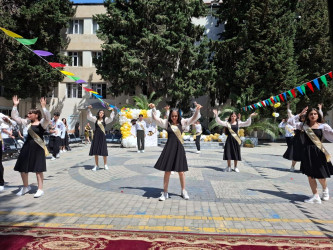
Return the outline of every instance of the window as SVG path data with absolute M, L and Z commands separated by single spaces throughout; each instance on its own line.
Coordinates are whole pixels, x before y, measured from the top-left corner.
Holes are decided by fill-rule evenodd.
M 81 85 L 74 83 L 68 83 L 67 86 L 67 98 L 82 98 L 82 89 Z
M 99 25 L 96 20 L 93 20 L 93 34 L 96 34 L 98 29 L 99 29 Z
M 75 19 L 69 22 L 68 34 L 83 34 L 83 20 Z
M 92 65 L 94 65 L 94 59 L 96 59 L 102 56 L 102 52 L 92 52 Z
M 106 84 L 91 84 L 93 90 L 98 93 L 98 94 L 102 96 L 103 99 L 107 98 L 106 97 Z M 96 98 L 95 96 L 91 95 L 91 98 Z
M 67 65 L 69 66 L 73 66 L 77 67 L 78 66 L 82 66 L 82 52 L 68 52 L 68 56 L 71 57 L 71 60 L 69 64 Z

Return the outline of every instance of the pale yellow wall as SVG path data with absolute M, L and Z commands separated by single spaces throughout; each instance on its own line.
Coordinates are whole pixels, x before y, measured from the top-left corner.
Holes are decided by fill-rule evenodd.
M 92 18 L 93 15 L 99 14 L 106 13 L 106 9 L 105 9 L 104 5 L 74 5 L 74 8 L 76 8 L 76 12 L 74 16 L 74 18 Z

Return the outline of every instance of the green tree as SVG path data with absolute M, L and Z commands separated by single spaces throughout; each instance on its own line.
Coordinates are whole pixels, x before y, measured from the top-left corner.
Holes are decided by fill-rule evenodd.
M 214 61 L 218 70 L 218 74 L 221 78 L 217 83 L 217 89 L 223 89 L 225 85 L 227 90 L 221 90 L 221 93 L 217 93 L 217 98 L 220 102 L 230 97 L 230 93 L 239 97 L 243 92 L 246 101 L 243 105 L 259 101 L 267 98 L 273 94 L 277 94 L 287 90 L 296 85 L 297 81 L 297 69 L 294 57 L 294 41 L 296 29 L 295 10 L 297 1 L 280 0 L 269 0 L 261 1 L 257 0 L 247 1 L 240 1 L 239 5 L 233 6 L 235 1 L 224 1 L 221 5 L 221 11 L 217 14 L 222 22 L 226 22 L 225 31 L 221 34 L 224 40 L 215 45 L 217 53 L 215 54 Z M 237 99 L 232 100 L 233 105 Z
M 74 14 L 71 1 L 69 0 L 22 0 L 20 1 L 0 0 L 0 26 L 13 31 L 27 39 L 38 38 L 37 43 L 30 46 L 34 49 L 51 51 L 54 55 L 49 60 L 62 63 L 66 63 L 66 58 L 59 51 L 67 45 L 61 33 L 62 29 L 66 27 L 69 21 Z M 16 94 L 23 98 L 31 97 L 34 107 L 36 98 L 47 93 L 51 87 L 56 86 L 58 82 L 63 80 L 64 76 L 60 73 L 49 66 L 39 58 L 12 38 L 7 36 L 1 32 L 0 37 L 0 50 L 1 54 L 6 56 L 0 57 L 0 70 L 1 72 L 0 85 L 7 89 L 6 93 L 10 98 L 12 94 Z
M 135 102 L 135 107 L 141 109 L 149 109 L 148 105 L 150 104 L 148 103 L 153 103 L 157 106 L 162 100 L 162 98 L 161 97 L 157 98 L 155 98 L 156 93 L 154 92 L 152 92 L 148 98 L 146 95 L 141 94 L 138 96 L 134 96 L 133 98 Z
M 298 68 L 300 72 L 299 83 L 304 83 L 312 80 L 332 70 L 330 63 L 331 56 L 330 47 L 329 24 L 327 4 L 326 0 L 300 0 L 297 10 L 298 16 L 298 23 L 295 44 L 295 55 L 297 62 Z M 332 97 L 333 99 L 333 87 L 332 82 L 328 84 L 328 88 L 321 84 L 321 89 L 319 92 L 314 85 L 315 92 L 313 93 L 307 87 L 306 96 L 300 97 L 296 107 L 297 112 L 301 111 L 305 106 L 315 106 L 319 103 L 323 103 L 325 112 L 333 108 Z
M 172 0 L 168 1 L 156 0 L 138 0 L 134 1 L 120 0 L 113 1 L 108 0 L 104 3 L 107 9 L 107 14 L 100 14 L 95 16 L 100 28 L 97 35 L 104 42 L 102 46 L 102 56 L 94 61 L 97 68 L 97 73 L 101 75 L 103 79 L 110 81 L 111 85 L 109 90 L 115 95 L 119 95 L 124 92 L 128 92 L 137 87 L 141 88 L 144 94 L 148 95 L 154 91 L 158 97 L 167 95 L 170 101 L 179 106 L 185 105 L 193 97 L 202 95 L 206 89 L 213 85 L 215 71 L 213 66 L 208 60 L 210 53 L 206 45 L 209 41 L 202 39 L 204 27 L 196 26 L 191 22 L 191 18 L 204 15 L 205 8 L 202 0 Z

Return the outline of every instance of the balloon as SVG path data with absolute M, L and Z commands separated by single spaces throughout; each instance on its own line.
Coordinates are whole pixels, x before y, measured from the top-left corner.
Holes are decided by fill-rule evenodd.
M 277 108 L 281 106 L 281 104 L 282 103 L 278 102 L 274 104 L 274 108 Z

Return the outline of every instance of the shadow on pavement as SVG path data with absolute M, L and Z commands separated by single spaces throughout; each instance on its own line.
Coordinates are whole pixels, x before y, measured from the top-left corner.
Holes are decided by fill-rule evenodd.
M 160 197 L 162 192 L 163 192 L 163 189 L 159 188 L 149 187 L 119 187 L 119 189 L 128 189 L 143 190 L 145 192 L 142 196 L 142 197 L 153 198 L 158 198 Z M 169 197 L 175 196 L 179 196 L 179 194 L 169 193 Z
M 303 202 L 304 200 L 308 198 L 308 196 L 304 195 L 297 194 L 293 194 L 287 193 L 283 191 L 277 191 L 267 190 L 253 189 L 249 189 L 247 190 L 260 192 L 264 193 L 279 197 L 290 201 L 292 203 L 299 201 Z

